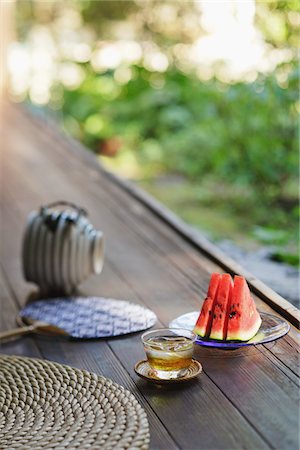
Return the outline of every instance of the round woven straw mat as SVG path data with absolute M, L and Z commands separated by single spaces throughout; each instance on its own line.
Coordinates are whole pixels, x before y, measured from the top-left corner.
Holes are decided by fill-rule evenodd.
M 27 450 L 50 449 L 56 450 L 73 449 L 83 450 L 88 449 L 147 449 L 149 445 L 149 429 L 146 413 L 132 394 L 117 384 L 106 378 L 81 370 L 43 360 L 11 356 L 0 356 L 0 448 L 12 450 L 17 449 Z

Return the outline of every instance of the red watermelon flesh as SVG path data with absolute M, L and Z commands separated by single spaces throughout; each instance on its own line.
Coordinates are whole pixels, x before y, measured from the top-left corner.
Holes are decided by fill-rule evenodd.
M 228 326 L 226 340 L 234 340 L 247 341 L 255 335 L 259 329 L 261 324 L 261 318 L 257 310 L 253 299 L 251 296 L 246 280 L 241 276 L 235 276 L 231 299 L 229 307 Z
M 211 329 L 212 320 L 213 314 L 214 304 L 218 288 L 220 279 L 221 279 L 221 275 L 217 273 L 213 273 L 211 276 L 210 282 L 208 290 L 207 295 L 203 303 L 201 311 L 195 326 L 194 328 L 194 332 L 202 337 L 209 337 Z
M 229 309 L 232 291 L 233 284 L 232 279 L 230 274 L 223 274 L 219 284 L 214 307 L 213 314 L 211 329 L 209 337 L 212 339 L 220 340 L 224 340 L 226 339 L 228 319 L 229 315 Z

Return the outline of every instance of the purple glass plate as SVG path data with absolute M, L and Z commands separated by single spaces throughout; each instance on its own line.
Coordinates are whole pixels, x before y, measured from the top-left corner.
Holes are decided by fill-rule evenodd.
M 198 336 L 195 342 L 200 345 L 210 347 L 226 349 L 234 349 L 247 346 L 261 344 L 273 341 L 287 334 L 290 329 L 290 324 L 281 318 L 267 313 L 260 312 L 262 323 L 256 335 L 250 340 L 245 342 L 237 341 L 220 341 L 209 339 L 205 339 Z M 178 317 L 169 323 L 169 328 L 182 328 L 192 330 L 195 325 L 199 315 L 199 312 L 191 312 Z
M 44 299 L 29 304 L 22 309 L 19 314 L 21 318 L 25 319 L 38 320 L 45 322 L 60 328 L 67 332 L 71 337 L 88 339 L 123 335 L 129 333 L 140 331 L 150 328 L 155 324 L 157 319 L 155 314 L 147 308 L 127 301 L 107 298 L 93 297 L 70 297 L 66 298 Z

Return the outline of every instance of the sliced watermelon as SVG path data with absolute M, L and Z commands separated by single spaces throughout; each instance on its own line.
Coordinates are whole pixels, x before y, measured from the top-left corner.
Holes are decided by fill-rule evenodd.
M 252 298 L 245 278 L 241 276 L 235 276 L 230 305 L 229 306 L 229 311 L 227 333 L 226 340 L 234 340 L 247 341 L 255 335 L 259 329 L 261 324 L 261 318 L 256 308 L 253 298 Z
M 226 339 L 228 319 L 229 315 L 229 309 L 232 291 L 233 284 L 232 279 L 230 274 L 223 274 L 219 284 L 214 307 L 213 314 L 211 329 L 209 337 L 212 339 L 220 340 L 224 340 Z
M 220 278 L 221 280 L 221 275 L 217 273 L 213 273 L 211 276 L 210 282 L 208 290 L 207 295 L 203 303 L 201 311 L 195 326 L 194 328 L 194 332 L 202 337 L 209 337 L 211 328 L 213 314 L 214 304 L 219 284 Z

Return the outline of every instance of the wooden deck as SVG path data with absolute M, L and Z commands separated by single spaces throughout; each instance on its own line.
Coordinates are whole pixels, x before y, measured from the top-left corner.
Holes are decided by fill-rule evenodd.
M 211 272 L 227 270 L 239 272 L 243 270 L 221 255 L 206 242 L 196 241 L 185 228 L 144 194 L 106 174 L 97 164 L 93 156 L 43 123 L 33 119 L 19 107 L 7 107 L 3 110 L 1 124 L 1 274 L 0 279 L 2 330 L 14 327 L 16 314 L 35 287 L 23 280 L 20 257 L 22 236 L 28 213 L 43 204 L 62 199 L 74 202 L 88 210 L 90 219 L 94 226 L 104 231 L 106 240 L 106 255 L 104 269 L 100 276 L 94 276 L 81 286 L 81 293 L 125 299 L 148 306 L 157 314 L 160 326 L 167 326 L 172 319 L 186 312 L 200 309 L 200 299 L 204 298 Z M 133 368 L 135 363 L 144 357 L 139 333 L 113 339 L 77 342 L 44 337 L 27 337 L 2 345 L 1 353 L 43 358 L 85 369 L 110 378 L 131 391 L 146 410 L 150 425 L 151 449 L 182 449 L 186 450 L 209 449 L 262 449 L 295 450 L 299 448 L 299 380 L 298 333 L 293 324 L 290 333 L 276 342 L 234 351 L 210 350 L 197 346 L 195 356 L 202 363 L 204 371 L 196 381 L 181 387 L 163 388 L 147 383 L 135 375 Z M 249 275 L 255 299 L 260 310 L 283 315 L 296 326 L 299 317 L 296 309 Z

